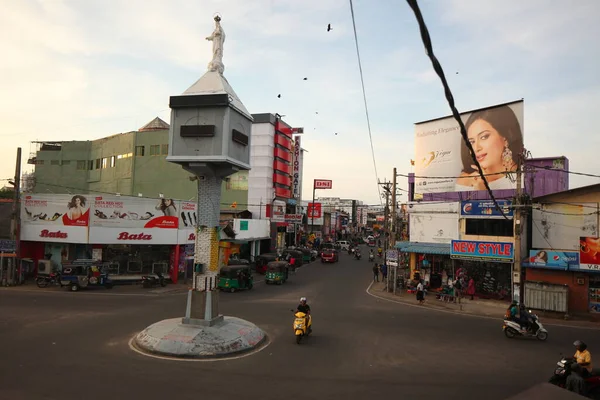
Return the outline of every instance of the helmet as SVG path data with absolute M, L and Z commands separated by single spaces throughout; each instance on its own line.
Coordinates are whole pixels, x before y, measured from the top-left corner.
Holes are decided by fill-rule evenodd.
M 584 342 L 580 340 L 576 340 L 573 344 L 574 346 L 579 347 L 583 350 L 584 350 L 588 347 L 587 346 Z
M 306 297 L 301 297 L 300 300 L 300 302 L 306 302 L 307 301 Z

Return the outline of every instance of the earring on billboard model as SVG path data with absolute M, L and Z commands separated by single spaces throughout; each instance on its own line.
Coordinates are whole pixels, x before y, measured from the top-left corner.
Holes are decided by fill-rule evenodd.
M 513 154 L 509 147 L 508 148 L 508 144 L 506 144 L 502 153 L 502 163 L 506 170 L 510 170 L 513 164 Z

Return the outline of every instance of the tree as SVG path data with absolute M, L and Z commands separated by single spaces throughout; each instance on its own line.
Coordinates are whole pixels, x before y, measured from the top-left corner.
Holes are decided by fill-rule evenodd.
M 3 187 L 1 188 L 0 189 L 0 199 L 13 199 L 14 197 L 14 189 L 10 187 Z

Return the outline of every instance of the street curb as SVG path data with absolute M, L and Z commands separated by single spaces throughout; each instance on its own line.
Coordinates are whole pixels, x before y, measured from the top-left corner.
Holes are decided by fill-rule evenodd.
M 412 304 L 402 301 L 390 299 L 371 293 L 371 289 L 373 285 L 373 282 L 371 282 L 365 291 L 367 294 L 377 299 L 399 304 L 409 307 L 418 308 L 422 310 L 434 311 L 439 312 L 458 315 L 460 316 L 476 318 L 493 320 L 497 321 L 501 320 L 501 318 L 482 315 L 472 314 L 462 312 L 458 312 L 450 310 L 445 310 L 428 306 L 420 305 L 416 304 Z M 600 327 L 589 327 L 585 326 L 571 325 L 548 323 L 544 322 L 544 326 L 550 326 L 567 328 L 587 330 L 591 330 L 600 331 Z

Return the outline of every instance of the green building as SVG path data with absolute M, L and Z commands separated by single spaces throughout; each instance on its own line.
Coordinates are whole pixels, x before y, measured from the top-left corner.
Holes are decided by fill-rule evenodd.
M 76 141 L 38 142 L 38 151 L 30 156 L 28 163 L 35 165 L 33 193 L 62 193 L 119 194 L 125 196 L 159 197 L 161 193 L 168 198 L 191 200 L 197 198 L 197 182 L 190 180 L 193 176 L 177 165 L 166 161 L 168 149 L 169 124 L 157 117 L 137 131 L 122 133 L 90 141 Z M 248 197 L 248 170 L 230 176 L 223 183 L 222 189 L 221 210 L 237 213 L 247 209 L 246 205 Z M 235 203 L 237 207 L 230 207 Z

